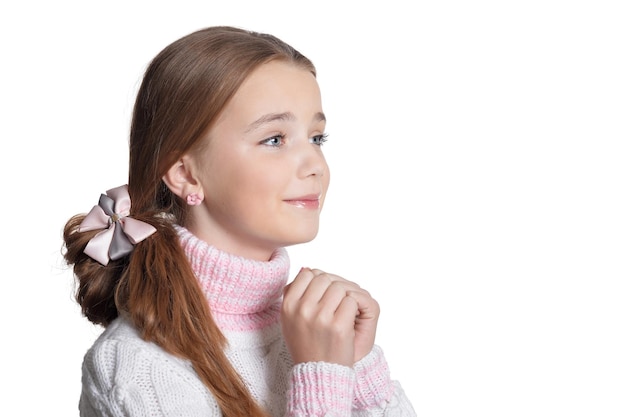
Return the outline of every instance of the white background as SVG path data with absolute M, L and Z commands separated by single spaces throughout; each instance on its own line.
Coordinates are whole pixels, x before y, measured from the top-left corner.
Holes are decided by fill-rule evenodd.
M 293 270 L 303 265 L 325 269 L 362 283 L 383 307 L 377 340 L 386 352 L 393 378 L 400 380 L 420 417 L 451 416 L 626 416 L 626 15 L 619 1 L 458 1 L 309 2 L 269 1 L 139 2 L 5 1 L 0 8 L 0 83 L 2 267 L 0 415 L 77 415 L 82 355 L 99 332 L 82 317 L 72 298 L 73 276 L 60 259 L 62 225 L 73 214 L 89 211 L 103 191 L 126 182 L 128 124 L 135 92 L 146 64 L 158 51 L 177 38 L 204 26 L 227 24 L 276 34 L 310 57 L 317 65 L 330 137 L 325 149 L 333 177 L 319 239 L 291 249 Z

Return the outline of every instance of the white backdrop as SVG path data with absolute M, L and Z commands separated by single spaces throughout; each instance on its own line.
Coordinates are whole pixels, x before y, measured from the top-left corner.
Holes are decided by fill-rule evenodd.
M 2 288 L 5 302 L 0 303 L 3 390 L 0 415 L 77 415 L 82 355 L 100 331 L 85 321 L 72 299 L 73 281 L 60 256 L 62 224 L 73 214 L 88 211 L 103 191 L 126 182 L 128 124 L 135 92 L 147 62 L 168 43 L 194 30 L 210 25 L 225 24 L 274 33 L 293 45 L 317 64 L 330 137 L 325 149 L 333 178 L 318 240 L 290 249 L 294 271 L 303 265 L 329 270 L 361 283 L 380 301 L 382 311 L 377 342 L 385 349 L 393 377 L 400 380 L 420 417 L 484 416 L 626 416 L 626 214 L 626 14 L 618 1 L 508 1 L 366 2 L 230 1 L 61 2 L 6 2 L 0 7 L 2 172 Z

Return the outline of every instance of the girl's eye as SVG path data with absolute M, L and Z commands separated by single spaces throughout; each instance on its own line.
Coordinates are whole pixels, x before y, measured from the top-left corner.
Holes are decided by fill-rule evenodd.
M 285 135 L 276 135 L 264 140 L 261 142 L 262 144 L 274 147 L 279 147 L 283 144 L 284 136 Z
M 312 137 L 310 140 L 310 142 L 319 146 L 322 146 L 327 140 L 328 134 L 320 134 L 322 135 L 317 135 Z

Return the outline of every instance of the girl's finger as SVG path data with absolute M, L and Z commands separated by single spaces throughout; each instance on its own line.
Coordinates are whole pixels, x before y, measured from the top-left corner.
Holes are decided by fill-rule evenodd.
M 311 269 L 307 268 L 301 268 L 301 269 L 292 282 L 285 286 L 283 293 L 286 295 L 288 292 L 292 298 L 298 299 L 300 298 L 308 286 L 310 282 L 315 276 Z

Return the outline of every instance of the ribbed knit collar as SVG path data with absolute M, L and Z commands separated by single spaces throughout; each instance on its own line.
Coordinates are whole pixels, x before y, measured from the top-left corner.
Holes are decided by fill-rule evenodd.
M 269 261 L 261 261 L 251 260 L 224 252 L 199 239 L 184 227 L 176 226 L 181 245 L 208 301 L 214 320 L 221 329 L 242 331 L 259 329 L 276 322 L 279 318 L 280 300 L 289 275 L 289 260 L 287 252 L 283 247 L 273 253 Z

